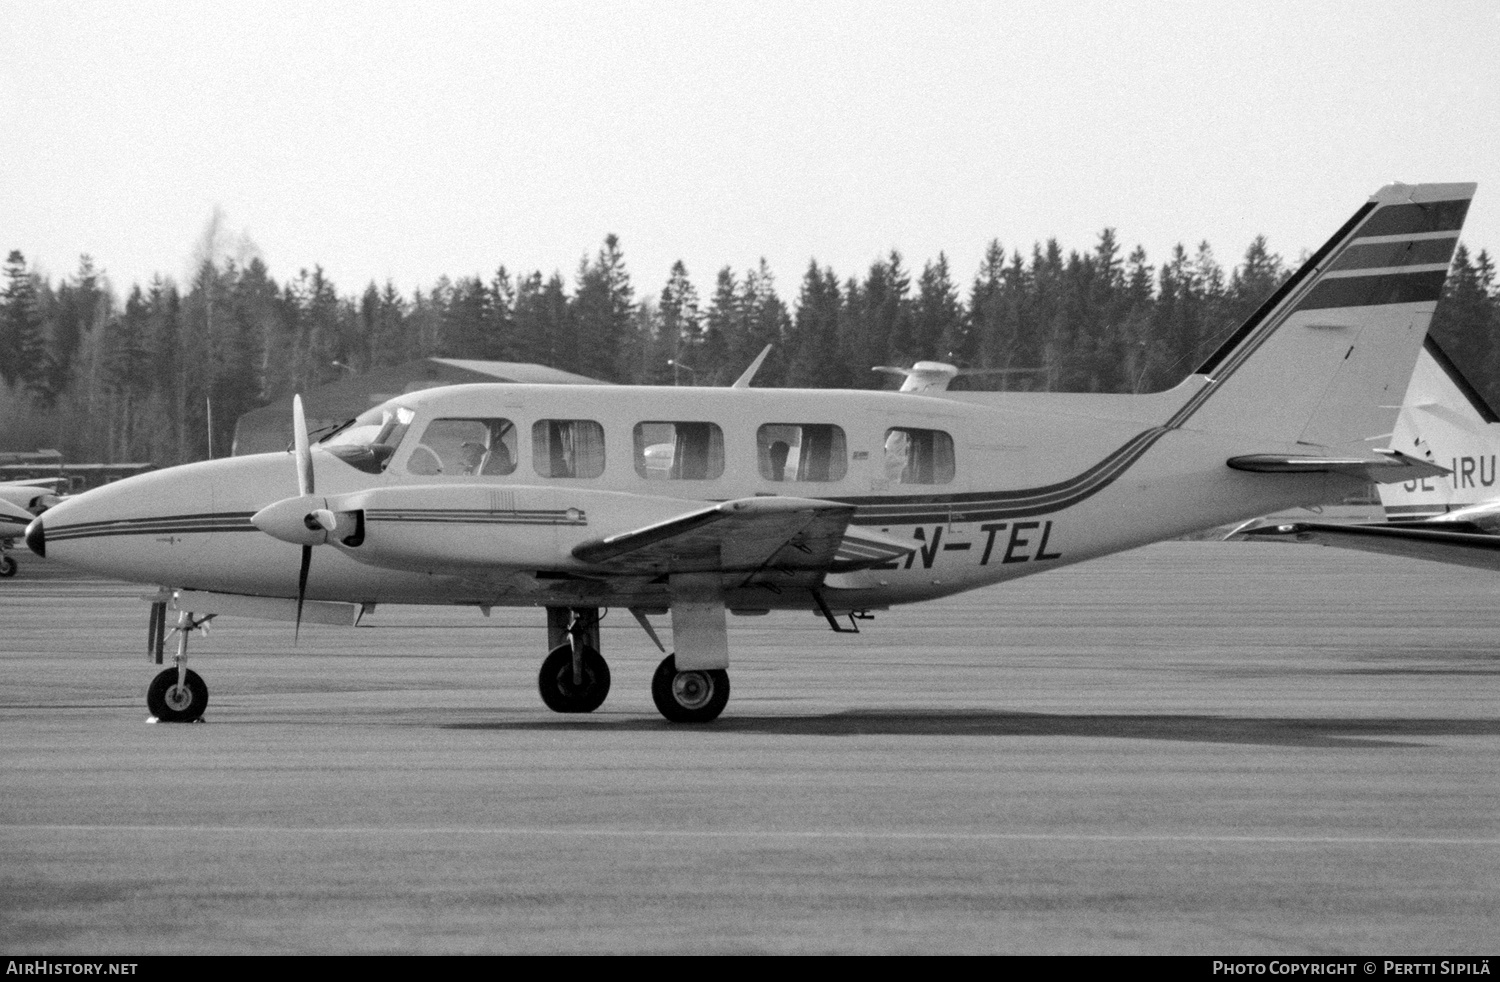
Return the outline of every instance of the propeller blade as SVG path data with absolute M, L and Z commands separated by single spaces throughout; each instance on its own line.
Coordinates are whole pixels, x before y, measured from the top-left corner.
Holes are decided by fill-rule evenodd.
M 304 408 L 299 394 L 294 394 L 292 407 L 293 411 L 294 439 L 299 495 L 308 496 L 314 494 L 314 475 Z
M 313 548 L 311 545 L 303 545 L 301 552 L 301 558 L 298 582 L 298 588 L 296 618 L 294 633 L 294 647 L 300 636 L 300 627 Z

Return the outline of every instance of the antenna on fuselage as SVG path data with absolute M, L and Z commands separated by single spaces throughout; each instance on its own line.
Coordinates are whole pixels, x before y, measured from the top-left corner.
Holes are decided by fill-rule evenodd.
M 768 344 L 739 378 L 730 386 L 737 389 L 749 387 L 751 381 L 767 357 L 772 348 L 772 344 Z

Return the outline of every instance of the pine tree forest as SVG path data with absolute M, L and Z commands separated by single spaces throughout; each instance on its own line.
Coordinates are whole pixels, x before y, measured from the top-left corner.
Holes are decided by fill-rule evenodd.
M 723 385 L 735 379 L 767 343 L 775 347 L 754 382 L 758 386 L 881 388 L 895 383 L 870 367 L 932 359 L 1004 371 L 954 384 L 993 389 L 1140 393 L 1169 387 L 1184 377 L 1288 276 L 1292 269 L 1257 236 L 1233 269 L 1224 270 L 1206 242 L 1154 265 L 1139 246 L 1125 256 L 1111 228 L 1087 252 L 1065 251 L 1054 239 L 1022 251 L 992 241 L 968 278 L 945 254 L 916 268 L 896 251 L 847 278 L 811 261 L 795 284 L 780 283 L 764 261 L 752 269 L 721 268 L 703 293 L 679 261 L 658 293 L 640 288 L 631 279 L 622 243 L 612 235 L 572 275 L 511 272 L 502 264 L 488 277 L 447 278 L 405 296 L 389 282 L 344 294 L 318 267 L 279 281 L 251 249 L 232 259 L 212 245 L 211 227 L 189 283 L 159 278 L 118 291 L 86 255 L 73 274 L 55 282 L 29 268 L 21 250 L 9 251 L 0 301 L 0 450 L 58 449 L 71 461 L 175 463 L 206 458 L 212 446 L 223 455 L 239 414 L 339 377 L 427 356 L 535 362 L 617 383 Z M 1500 406 L 1500 292 L 1492 259 L 1460 246 L 1431 330 L 1481 391 Z

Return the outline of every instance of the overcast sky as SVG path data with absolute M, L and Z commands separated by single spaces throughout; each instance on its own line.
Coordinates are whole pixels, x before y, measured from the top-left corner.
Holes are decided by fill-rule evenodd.
M 1320 244 L 1372 192 L 1389 181 L 1479 181 L 1464 240 L 1474 249 L 1500 250 L 1500 3 L 1474 2 L 859 2 L 439 3 L 76 3 L 0 0 L 0 250 L 17 249 L 53 280 L 71 274 L 87 252 L 120 289 L 159 273 L 183 281 L 196 240 L 217 206 L 232 231 L 246 233 L 279 281 L 320 263 L 342 294 L 391 279 L 404 294 L 447 276 L 560 270 L 571 285 L 580 258 L 617 233 L 639 295 L 656 295 L 679 257 L 705 295 L 723 265 L 742 271 L 765 256 L 789 299 L 811 258 L 847 279 L 894 248 L 916 269 L 943 250 L 965 288 L 990 238 L 1012 249 L 1055 236 L 1066 250 L 1089 250 L 1107 225 L 1158 265 L 1175 244 L 1207 240 L 1228 267 L 1258 233 L 1289 261 Z

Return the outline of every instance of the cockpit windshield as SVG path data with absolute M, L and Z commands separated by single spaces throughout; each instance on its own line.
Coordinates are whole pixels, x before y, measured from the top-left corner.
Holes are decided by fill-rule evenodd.
M 414 419 L 414 411 L 405 407 L 386 404 L 371 409 L 333 432 L 319 442 L 318 446 L 364 472 L 375 474 L 383 472 Z

